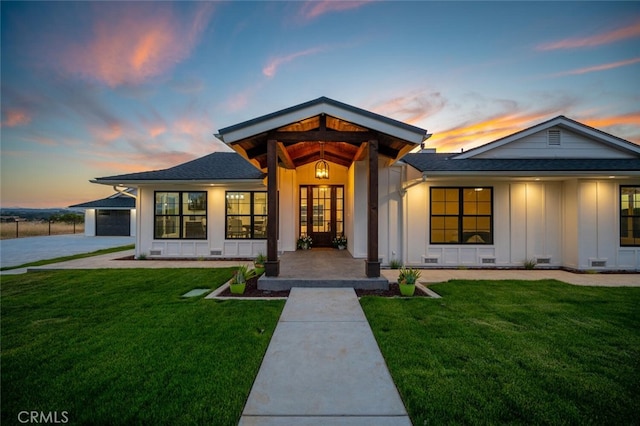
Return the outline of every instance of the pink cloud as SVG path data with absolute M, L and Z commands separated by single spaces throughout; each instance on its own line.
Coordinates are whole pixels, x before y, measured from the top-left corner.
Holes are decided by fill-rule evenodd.
M 581 38 L 569 38 L 557 41 L 541 44 L 536 47 L 536 50 L 543 50 L 541 51 L 564 49 L 569 49 L 598 46 L 611 43 L 622 40 L 640 36 L 640 20 L 628 26 L 611 31 Z
M 328 13 L 349 10 L 358 8 L 371 2 L 371 0 L 361 1 L 345 1 L 324 0 L 320 1 L 308 1 L 303 4 L 300 10 L 300 14 L 307 20 L 311 20 Z
M 212 10 L 212 3 L 198 3 L 198 9 L 187 19 L 179 17 L 168 3 L 146 4 L 142 7 L 134 3 L 123 3 L 109 4 L 98 3 L 95 7 L 96 15 L 90 37 L 81 43 L 74 44 L 61 52 L 58 57 L 62 62 L 60 66 L 69 73 L 82 75 L 91 80 L 99 81 L 111 87 L 126 85 L 136 85 L 163 74 L 188 57 L 198 41 L 211 16 Z
M 1 127 L 14 127 L 28 125 L 31 121 L 31 116 L 26 110 L 19 108 L 8 108 L 2 112 L 3 118 L 1 124 L 0 122 Z
M 552 75 L 554 76 L 577 75 L 607 70 L 617 68 L 634 64 L 640 62 L 640 57 L 627 60 L 604 64 L 582 68 L 559 73 Z
M 284 56 L 277 57 L 270 60 L 268 64 L 264 67 L 262 71 L 265 76 L 271 78 L 275 75 L 277 70 L 281 65 L 292 61 L 298 58 L 311 55 L 322 52 L 327 50 L 327 48 L 322 46 L 308 49 L 303 51 L 297 52 Z
M 436 92 L 418 91 L 420 92 L 407 94 L 387 100 L 378 106 L 374 107 L 374 111 L 382 115 L 387 115 L 411 124 L 418 124 L 426 118 L 438 112 L 443 109 L 447 102 L 440 92 Z

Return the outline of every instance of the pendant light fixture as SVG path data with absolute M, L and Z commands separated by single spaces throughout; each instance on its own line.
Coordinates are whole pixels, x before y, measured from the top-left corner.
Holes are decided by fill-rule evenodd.
M 329 179 L 329 167 L 328 163 L 324 159 L 324 142 L 321 142 L 321 159 L 316 163 L 315 168 L 315 177 L 318 179 Z

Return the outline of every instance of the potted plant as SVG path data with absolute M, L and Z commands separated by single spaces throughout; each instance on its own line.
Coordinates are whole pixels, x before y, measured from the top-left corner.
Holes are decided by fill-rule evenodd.
M 416 269 L 404 267 L 400 269 L 398 280 L 400 291 L 403 296 L 413 296 L 415 289 L 415 284 L 417 280 L 421 275 L 421 271 Z
M 333 246 L 339 248 L 337 249 L 344 250 L 347 246 L 347 238 L 343 235 L 339 235 L 341 236 L 336 236 L 333 240 Z
M 240 265 L 230 283 L 230 290 L 232 294 L 243 294 L 246 288 L 246 281 L 256 276 L 256 269 L 249 269 L 247 265 Z
M 303 235 L 305 236 L 300 236 L 297 242 L 297 248 L 300 249 L 304 250 L 308 250 L 310 249 L 313 242 L 311 237 L 307 235 Z
M 265 255 L 261 253 L 259 253 L 255 259 L 254 261 L 254 265 L 256 272 L 257 277 L 258 276 L 263 274 L 261 273 L 264 273 L 264 265 L 266 261 L 267 260 Z

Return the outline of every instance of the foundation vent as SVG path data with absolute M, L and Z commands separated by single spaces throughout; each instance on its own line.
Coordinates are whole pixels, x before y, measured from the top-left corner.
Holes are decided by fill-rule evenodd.
M 153 256 L 161 255 L 162 253 L 162 251 L 160 250 L 150 250 L 150 255 Z
M 210 255 L 215 256 L 221 256 L 222 254 L 222 250 L 211 250 L 210 253 Z
M 426 257 L 423 259 L 423 263 L 426 264 L 437 264 L 439 263 L 439 259 L 436 257 Z
M 536 260 L 536 264 L 550 264 L 551 262 L 551 257 L 537 257 Z
M 593 267 L 606 267 L 607 261 L 605 260 L 590 260 L 590 266 Z
M 481 258 L 481 263 L 484 264 L 495 264 L 495 258 L 491 257 L 490 258 L 486 257 L 488 258 Z

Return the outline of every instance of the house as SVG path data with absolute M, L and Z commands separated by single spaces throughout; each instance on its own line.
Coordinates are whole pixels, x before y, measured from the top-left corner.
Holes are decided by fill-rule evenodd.
M 68 207 L 73 208 L 83 209 L 85 213 L 85 236 L 136 236 L 136 208 L 135 204 L 137 193 L 137 189 L 133 188 L 127 190 L 118 192 L 106 198 L 73 205 Z
M 96 183 L 137 189 L 136 252 L 152 258 L 198 257 L 215 258 L 252 257 L 260 253 L 267 253 L 266 276 L 279 276 L 279 253 L 295 250 L 300 235 L 311 235 L 315 247 L 329 246 L 336 235 L 346 235 L 351 256 L 364 259 L 364 275 L 378 278 L 381 268 L 394 259 L 407 265 L 426 267 L 520 267 L 529 260 L 546 267 L 586 270 L 640 270 L 640 146 L 561 116 L 463 153 L 447 154 L 419 147 L 430 135 L 423 129 L 324 97 L 222 129 L 217 136 L 236 152 L 218 152 L 168 169 L 97 178 Z

